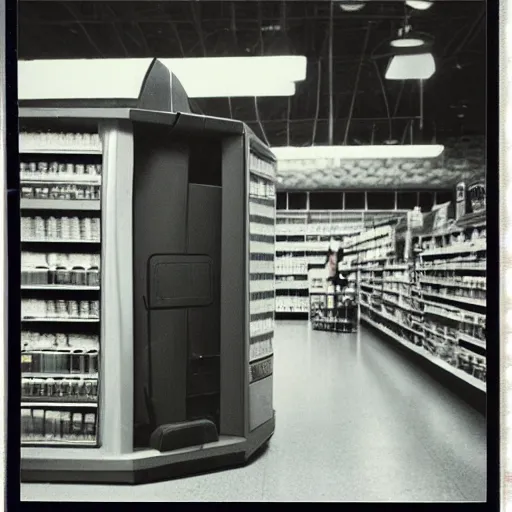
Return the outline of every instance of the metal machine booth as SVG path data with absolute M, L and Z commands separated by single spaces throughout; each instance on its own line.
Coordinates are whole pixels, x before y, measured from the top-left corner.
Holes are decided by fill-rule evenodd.
M 158 60 L 138 59 L 19 62 L 20 133 L 20 182 L 22 269 L 21 359 L 22 363 L 21 443 L 22 481 L 52 481 L 137 483 L 243 463 L 274 433 L 275 418 L 272 400 L 274 301 L 275 156 L 242 122 L 192 114 L 186 93 L 176 77 Z

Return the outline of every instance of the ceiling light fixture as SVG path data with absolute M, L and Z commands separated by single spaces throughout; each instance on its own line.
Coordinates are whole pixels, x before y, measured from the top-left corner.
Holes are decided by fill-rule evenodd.
M 300 147 L 275 147 L 271 149 L 279 161 L 293 160 L 322 159 L 366 160 L 373 159 L 420 159 L 437 158 L 444 152 L 444 146 L 435 144 L 436 145 L 388 145 L 344 146 L 322 146 Z
M 406 37 L 408 38 L 401 38 L 391 41 L 390 46 L 397 48 L 415 48 L 423 46 L 425 43 L 424 39 Z
M 391 58 L 386 71 L 385 78 L 389 80 L 425 80 L 430 78 L 435 73 L 436 67 L 434 58 L 431 53 L 419 53 L 421 54 L 397 55 Z
M 194 58 L 190 59 L 160 59 L 179 80 L 190 98 L 290 96 L 295 95 L 295 83 L 304 80 L 306 76 L 306 56 L 276 56 L 271 57 Z M 152 59 L 80 59 L 76 60 L 48 60 L 20 61 L 18 67 L 18 89 L 19 99 L 25 100 L 46 98 L 66 100 L 79 97 L 83 99 L 112 98 L 121 99 L 138 97 L 140 86 Z M 42 77 L 61 76 L 60 80 L 43 80 Z M 84 76 L 96 77 L 94 80 L 83 80 Z
M 193 75 L 195 79 L 201 74 L 201 80 L 209 80 L 217 75 L 224 75 L 230 81 L 235 76 L 244 76 L 247 80 L 264 75 L 270 80 L 282 82 L 294 82 L 303 81 L 306 77 L 307 60 L 305 56 L 288 56 L 220 57 L 158 59 L 165 65 L 174 72 L 181 80 Z
M 365 3 L 356 0 L 352 1 L 348 1 L 346 0 L 342 2 L 341 1 L 339 5 L 342 10 L 346 12 L 356 12 L 360 10 L 365 7 Z
M 398 55 L 424 53 L 429 52 L 433 45 L 433 38 L 428 34 L 421 32 L 414 31 L 410 25 L 406 24 L 404 27 L 398 30 L 397 37 L 391 40 L 389 44 L 393 53 Z
M 180 77 L 179 73 L 174 73 L 182 84 L 189 98 L 214 98 L 229 97 L 233 98 L 238 97 L 272 97 L 293 96 L 296 91 L 295 83 L 289 82 L 269 81 L 262 77 L 258 80 L 239 80 L 234 82 L 227 80 L 207 80 L 203 82 L 188 78 L 185 80 Z
M 410 7 L 417 10 L 426 10 L 430 8 L 433 4 L 433 2 L 432 1 L 422 0 L 406 0 L 406 4 Z

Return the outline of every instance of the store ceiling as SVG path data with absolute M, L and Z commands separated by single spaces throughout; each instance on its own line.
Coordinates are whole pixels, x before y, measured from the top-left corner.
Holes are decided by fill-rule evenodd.
M 308 57 L 307 80 L 298 84 L 296 96 L 290 98 L 261 98 L 257 101 L 258 117 L 254 99 L 204 99 L 194 101 L 194 106 L 206 114 L 241 119 L 263 138 L 261 126 L 270 145 L 297 145 L 324 144 L 328 143 L 328 53 L 329 1 L 216 1 L 120 2 L 72 1 L 68 2 L 24 1 L 19 4 L 19 55 L 21 59 L 54 58 L 250 56 L 257 55 L 300 54 Z M 351 144 L 381 143 L 388 139 L 409 140 L 411 122 L 416 136 L 420 111 L 420 94 L 417 82 L 396 82 L 383 80 L 388 58 L 372 59 L 371 55 L 383 48 L 382 42 L 396 34 L 404 19 L 405 2 L 371 0 L 362 10 L 355 13 L 344 12 L 336 4 L 334 11 L 333 68 L 334 144 L 345 141 Z M 438 0 L 428 11 L 413 11 L 410 21 L 414 30 L 428 33 L 435 38 L 433 53 L 436 57 L 437 71 L 424 85 L 424 139 L 436 135 L 441 142 L 448 137 L 485 133 L 486 85 L 486 1 Z M 356 90 L 355 84 L 361 62 L 359 83 Z M 355 101 L 351 116 L 352 97 Z

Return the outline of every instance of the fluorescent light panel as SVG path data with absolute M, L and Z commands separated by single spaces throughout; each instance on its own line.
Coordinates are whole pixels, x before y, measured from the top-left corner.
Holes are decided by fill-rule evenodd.
M 134 99 L 138 98 L 144 78 L 153 59 L 78 59 L 76 60 L 50 60 L 18 61 L 18 100 L 36 100 L 40 99 L 53 100 L 78 99 Z
M 178 77 L 190 98 L 211 97 L 291 96 L 295 93 L 295 82 L 305 80 L 307 57 L 299 56 L 272 56 L 270 57 L 233 57 L 178 59 L 159 59 Z M 73 98 L 88 99 L 107 98 L 128 99 L 137 98 L 145 75 L 152 59 L 77 59 L 75 60 L 50 60 L 20 61 L 18 67 L 18 94 L 20 100 L 41 99 L 68 99 Z
M 162 63 L 167 66 L 181 82 L 190 98 L 234 97 L 262 97 L 291 96 L 295 94 L 295 82 L 305 80 L 307 59 L 302 56 L 271 56 L 269 57 L 222 57 L 179 59 L 161 59 Z
M 341 9 L 347 12 L 355 12 L 361 10 L 365 5 L 365 3 L 357 1 L 346 1 L 346 0 L 340 3 L 340 5 Z
M 422 0 L 406 0 L 406 4 L 410 7 L 417 10 L 425 10 L 429 9 L 432 5 L 433 3 L 432 1 Z
M 444 146 L 440 145 L 372 145 L 368 146 L 322 146 L 300 147 L 275 147 L 271 150 L 279 160 L 335 159 L 358 160 L 381 159 L 405 159 L 428 158 L 435 158 L 440 156 L 444 150 Z
M 426 43 L 422 40 L 417 38 L 401 38 L 403 39 L 398 39 L 394 40 L 390 43 L 392 47 L 401 48 L 407 48 L 420 47 L 424 45 Z
M 303 81 L 306 77 L 306 69 L 307 59 L 303 56 L 267 56 L 263 57 L 218 57 L 204 58 L 158 59 L 177 75 L 182 75 L 184 80 L 189 76 L 202 75 L 202 80 L 210 80 L 218 76 L 223 76 L 227 81 L 236 76 L 243 76 L 248 80 L 265 75 L 266 79 L 278 82 L 294 82 Z
M 391 58 L 384 78 L 391 80 L 428 79 L 435 73 L 436 68 L 434 59 L 431 53 L 420 53 L 422 54 L 406 55 L 397 55 Z
M 229 82 L 231 81 L 201 80 L 195 80 L 188 76 L 183 80 L 176 72 L 176 75 L 185 89 L 189 98 L 214 98 L 229 97 L 233 98 L 238 97 L 272 97 L 293 96 L 295 93 L 295 83 L 289 82 L 275 82 L 263 80 L 245 81 Z

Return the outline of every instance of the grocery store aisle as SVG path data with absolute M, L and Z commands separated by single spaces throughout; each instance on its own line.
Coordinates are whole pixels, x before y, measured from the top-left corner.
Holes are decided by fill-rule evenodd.
M 486 431 L 484 418 L 460 401 L 444 388 L 410 363 L 377 336 L 363 327 L 358 334 L 339 334 L 310 331 L 307 322 L 278 322 L 275 344 L 274 390 L 277 428 L 269 446 L 262 455 L 246 467 L 137 487 L 31 484 L 22 486 L 22 500 L 111 501 L 445 501 L 484 501 L 486 497 Z

